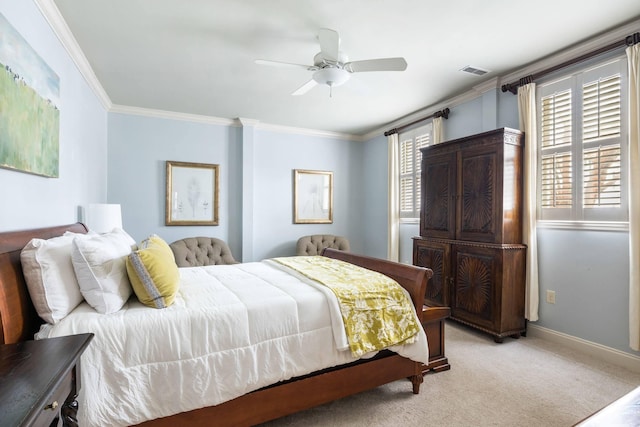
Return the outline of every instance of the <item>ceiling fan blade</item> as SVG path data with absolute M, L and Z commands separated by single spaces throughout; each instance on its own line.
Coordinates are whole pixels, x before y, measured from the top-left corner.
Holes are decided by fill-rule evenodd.
M 260 59 L 256 59 L 254 63 L 261 65 L 265 65 L 281 67 L 292 68 L 301 68 L 309 71 L 313 71 L 318 70 L 318 67 L 313 65 L 307 65 L 291 63 L 276 61 Z
M 344 65 L 344 69 L 350 72 L 359 72 L 382 71 L 402 71 L 406 70 L 407 66 L 405 59 L 401 57 L 395 58 L 384 58 L 349 62 Z
M 297 96 L 302 95 L 306 93 L 318 84 L 315 80 L 311 79 L 291 94 Z
M 339 58 L 339 42 L 340 44 L 339 34 L 335 31 L 330 29 L 322 28 L 318 32 L 318 37 L 322 54 L 325 59 L 331 61 L 337 62 Z

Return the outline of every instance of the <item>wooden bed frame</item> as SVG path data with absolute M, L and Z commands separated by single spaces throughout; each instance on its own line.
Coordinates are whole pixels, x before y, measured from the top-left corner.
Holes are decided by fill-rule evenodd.
M 423 379 L 423 371 L 429 370 L 429 366 L 424 366 L 389 351 L 382 351 L 374 358 L 332 368 L 260 389 L 224 403 L 142 423 L 146 426 L 172 426 L 176 425 L 207 426 L 215 419 L 218 425 L 250 426 L 297 412 L 394 381 L 406 378 L 411 380 L 413 393 L 417 394 Z M 62 235 L 66 230 L 85 234 L 88 230 L 82 223 L 26 230 L 0 233 L 0 343 L 8 344 L 33 339 L 33 335 L 43 322 L 34 311 L 24 279 L 20 259 L 20 251 L 33 237 L 46 239 Z M 422 319 L 424 297 L 427 283 L 433 272 L 426 268 L 411 266 L 335 250 L 327 249 L 322 255 L 345 261 L 389 275 L 408 290 L 417 309 L 418 316 Z M 438 336 L 428 336 L 429 342 L 442 343 L 444 338 L 438 332 Z M 437 368 L 442 370 L 442 360 L 438 359 Z M 433 328 L 432 334 L 443 328 Z

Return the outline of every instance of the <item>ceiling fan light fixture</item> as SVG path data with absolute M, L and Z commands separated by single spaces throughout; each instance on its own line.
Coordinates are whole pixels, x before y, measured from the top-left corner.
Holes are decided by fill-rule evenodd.
M 327 85 L 331 87 L 339 86 L 343 84 L 348 80 L 350 76 L 349 72 L 343 69 L 334 67 L 326 67 L 328 68 L 323 68 L 315 72 L 312 77 L 317 83 L 323 85 Z

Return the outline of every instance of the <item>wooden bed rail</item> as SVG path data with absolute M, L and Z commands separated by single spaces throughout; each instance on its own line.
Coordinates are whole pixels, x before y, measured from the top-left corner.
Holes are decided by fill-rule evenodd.
M 387 275 L 396 281 L 408 291 L 416 308 L 419 317 L 421 318 L 422 308 L 428 280 L 432 277 L 433 273 L 431 269 L 417 266 L 401 264 L 386 260 L 361 255 L 357 255 L 347 252 L 329 248 L 325 248 L 322 255 L 327 257 L 341 260 Z

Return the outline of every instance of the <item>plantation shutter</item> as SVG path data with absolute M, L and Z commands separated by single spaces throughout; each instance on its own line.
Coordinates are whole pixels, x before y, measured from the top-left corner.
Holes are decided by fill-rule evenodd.
M 558 83 L 558 89 L 542 97 L 540 118 L 541 128 L 540 136 L 541 142 L 540 193 L 540 202 L 544 219 L 558 219 L 570 215 L 574 200 L 574 195 L 572 143 L 573 132 L 572 117 L 572 90 L 565 86 L 570 82 L 565 81 Z
M 400 157 L 400 217 L 418 219 L 420 214 L 420 194 L 421 154 L 420 149 L 431 144 L 431 140 L 432 124 L 429 125 L 404 133 L 400 135 L 399 149 Z
M 583 204 L 584 208 L 605 207 L 619 207 L 621 203 L 621 146 L 620 142 L 621 128 L 621 77 L 616 75 L 583 84 L 583 142 L 584 146 L 583 157 Z
M 413 143 L 412 139 L 408 139 L 400 141 L 400 206 L 401 217 L 413 211 L 413 196 L 414 192 L 413 181 L 413 175 L 414 167 L 412 158 L 413 156 Z
M 627 172 L 624 166 L 627 150 L 625 142 L 627 133 L 626 104 L 626 64 L 623 59 L 616 59 L 573 74 L 545 84 L 538 85 L 538 111 L 540 119 L 539 138 L 539 193 L 540 219 L 545 220 L 578 221 L 625 221 L 627 217 Z
M 416 183 L 415 200 L 416 218 L 419 217 L 421 202 L 421 158 L 422 158 L 420 149 L 429 146 L 431 141 L 431 136 L 430 132 L 416 136 L 415 141 L 415 148 L 414 161 L 416 166 L 415 181 Z

